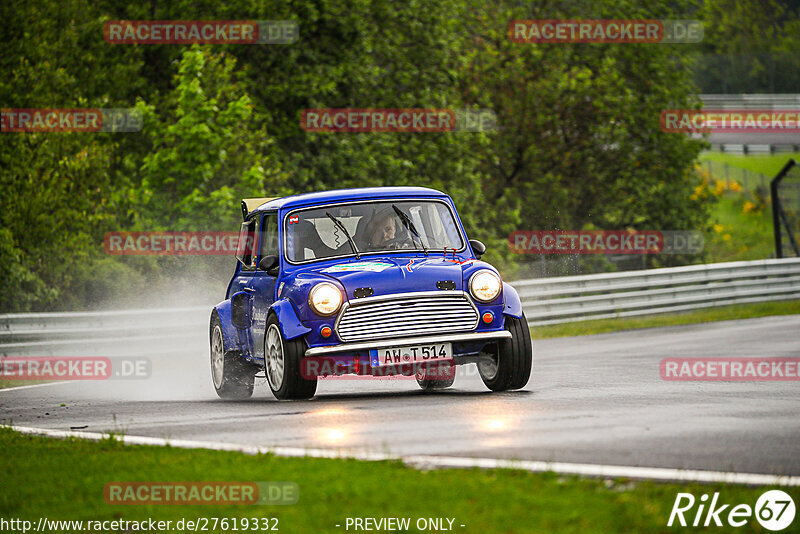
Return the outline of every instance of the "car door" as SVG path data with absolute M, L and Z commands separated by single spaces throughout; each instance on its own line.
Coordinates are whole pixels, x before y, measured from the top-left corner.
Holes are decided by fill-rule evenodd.
M 255 217 L 242 223 L 239 238 L 236 255 L 238 263 L 237 273 L 231 283 L 229 291 L 229 297 L 232 301 L 232 317 L 238 333 L 240 346 L 245 356 L 253 356 L 252 348 L 253 346 L 252 335 L 253 301 L 254 290 L 250 287 L 253 279 L 257 274 L 256 263 L 257 262 L 259 217 Z
M 245 290 L 250 292 L 252 301 L 252 325 L 250 329 L 251 345 L 251 354 L 256 358 L 260 359 L 264 357 L 264 340 L 268 310 L 275 300 L 275 287 L 277 279 L 276 273 L 269 273 L 257 266 L 264 256 L 279 254 L 278 241 L 278 218 L 277 213 L 268 213 L 263 216 L 260 233 L 256 269 L 251 277 Z

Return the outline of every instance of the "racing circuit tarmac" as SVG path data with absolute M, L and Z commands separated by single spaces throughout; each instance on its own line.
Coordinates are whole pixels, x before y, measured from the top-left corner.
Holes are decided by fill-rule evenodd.
M 130 435 L 268 446 L 331 448 L 342 451 L 533 460 L 792 475 L 800 473 L 800 382 L 667 382 L 660 379 L 659 361 L 666 357 L 734 356 L 739 357 L 800 357 L 800 315 L 794 315 L 543 340 L 534 339 L 533 376 L 525 390 L 498 394 L 487 391 L 473 366 L 461 367 L 453 389 L 431 394 L 421 393 L 414 380 L 324 380 L 312 401 L 277 402 L 260 379 L 253 400 L 234 402 L 218 400 L 211 385 L 205 331 L 198 332 L 197 342 L 170 353 L 152 356 L 153 376 L 144 380 L 82 381 L 0 391 L 1 423 L 61 430 L 79 429 L 88 432 L 117 431 Z M 124 347 L 125 354 L 157 354 L 143 347 Z

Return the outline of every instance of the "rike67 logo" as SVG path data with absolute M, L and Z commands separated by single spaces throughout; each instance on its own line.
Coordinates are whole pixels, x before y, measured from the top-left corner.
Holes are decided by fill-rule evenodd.
M 796 511 L 795 504 L 791 496 L 780 490 L 768 490 L 760 496 L 753 507 L 747 504 L 723 504 L 719 499 L 720 494 L 715 492 L 709 503 L 709 494 L 703 494 L 698 500 L 691 493 L 678 493 L 668 520 L 667 526 L 679 525 L 684 527 L 689 526 L 697 527 L 722 526 L 726 524 L 733 527 L 741 527 L 745 525 L 754 517 L 763 528 L 770 531 L 778 531 L 786 529 L 794 520 Z

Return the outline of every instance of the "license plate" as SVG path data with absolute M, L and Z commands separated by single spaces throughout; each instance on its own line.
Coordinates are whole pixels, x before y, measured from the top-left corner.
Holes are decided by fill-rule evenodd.
M 453 358 L 452 343 L 430 343 L 432 344 L 372 349 L 370 352 L 372 367 L 379 367 L 450 360 Z

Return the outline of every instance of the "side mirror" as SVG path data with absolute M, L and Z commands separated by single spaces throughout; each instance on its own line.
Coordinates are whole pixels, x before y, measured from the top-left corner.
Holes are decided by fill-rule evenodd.
M 278 256 L 274 255 L 268 255 L 261 258 L 259 264 L 259 268 L 264 271 L 266 271 L 268 275 L 276 276 L 278 273 L 279 264 L 279 260 Z
M 480 259 L 482 255 L 486 253 L 486 247 L 481 241 L 473 239 L 469 239 L 469 243 L 477 259 Z

